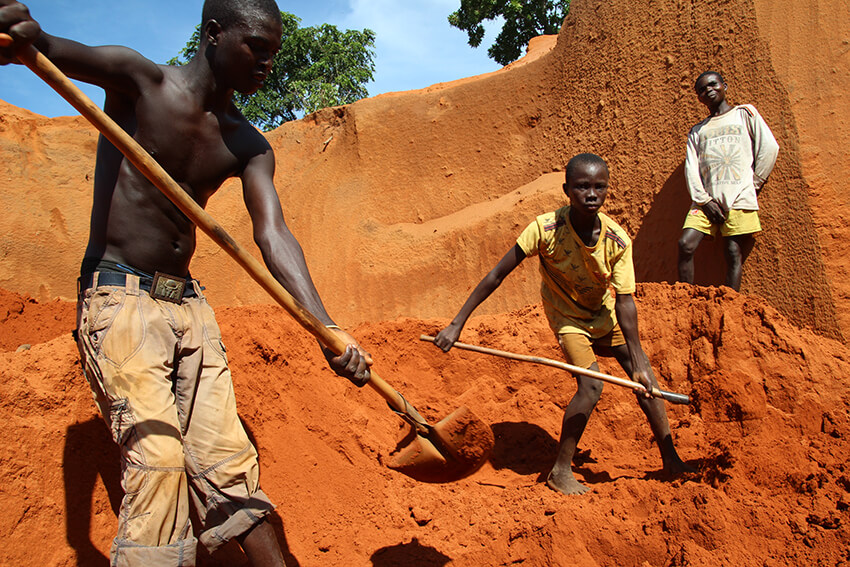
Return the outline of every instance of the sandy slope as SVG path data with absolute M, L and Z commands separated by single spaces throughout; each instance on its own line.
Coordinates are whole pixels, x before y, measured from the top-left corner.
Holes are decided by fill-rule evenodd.
M 450 485 L 420 485 L 381 465 L 401 435 L 401 423 L 371 390 L 357 390 L 328 372 L 318 348 L 277 308 L 261 306 L 221 308 L 219 316 L 233 368 L 240 413 L 260 448 L 263 486 L 279 506 L 274 520 L 287 544 L 293 565 L 461 566 L 530 565 L 714 566 L 719 565 L 838 565 L 847 563 L 850 478 L 846 457 L 850 444 L 850 357 L 842 344 L 796 328 L 761 300 L 729 291 L 643 283 L 637 296 L 646 348 L 666 388 L 691 395 L 692 406 L 667 406 L 680 453 L 702 472 L 696 481 L 667 483 L 657 477 L 660 462 L 643 416 L 628 391 L 608 385 L 586 433 L 576 471 L 594 490 L 586 497 L 568 499 L 549 490 L 541 480 L 553 461 L 562 410 L 573 391 L 572 379 L 554 369 L 455 351 L 447 355 L 417 339 L 420 333 L 434 333 L 446 320 L 401 319 L 363 324 L 356 331 L 376 356 L 381 375 L 405 394 L 429 419 L 435 420 L 464 404 L 493 426 L 498 441 L 489 463 L 473 477 Z M 105 565 L 120 494 L 116 451 L 91 402 L 69 334 L 70 303 L 26 304 L 19 317 L 35 322 L 18 340 L 46 340 L 26 351 L 0 353 L 0 435 L 5 440 L 0 469 L 2 507 L 0 565 Z M 464 335 L 466 341 L 518 352 L 557 357 L 539 305 L 473 320 Z M 237 548 L 228 548 L 205 565 L 239 565 L 243 562 Z M 602 368 L 621 375 L 606 359 Z M 17 299 L 5 294 L 3 308 Z
M 725 72 L 733 101 L 755 103 L 772 127 L 783 149 L 763 199 L 764 232 L 745 273 L 744 290 L 760 295 L 796 323 L 840 339 L 848 316 L 846 267 L 842 153 L 850 140 L 846 120 L 847 18 L 827 16 L 847 12 L 846 2 L 818 1 L 816 10 L 760 0 L 731 0 L 719 3 L 660 0 L 644 11 L 625 1 L 584 0 L 575 4 L 556 42 L 542 40 L 526 60 L 497 72 L 409 92 L 392 93 L 320 112 L 268 134 L 278 157 L 276 181 L 289 223 L 303 245 L 319 287 L 332 313 L 346 325 L 400 316 L 450 316 L 474 284 L 505 251 L 530 218 L 561 203 L 556 172 L 575 152 L 591 150 L 610 160 L 614 185 L 607 210 L 635 236 L 638 277 L 644 281 L 671 281 L 675 276 L 676 241 L 688 203 L 683 184 L 684 135 L 705 112 L 692 95 L 693 78 L 708 66 Z M 0 122 L 0 180 L 5 188 L 0 203 L 17 214 L 0 217 L 0 285 L 41 299 L 70 298 L 87 234 L 95 136 L 76 118 L 49 120 L 3 105 Z M 207 283 L 212 300 L 219 305 L 265 302 L 261 289 L 234 271 L 229 259 L 202 237 L 192 271 Z M 210 210 L 242 243 L 252 240 L 237 183 L 230 183 L 210 203 Z M 537 300 L 535 278 L 519 277 L 509 282 L 507 292 L 481 308 L 494 314 Z M 722 259 L 718 247 L 703 247 L 696 275 L 703 284 L 718 283 Z

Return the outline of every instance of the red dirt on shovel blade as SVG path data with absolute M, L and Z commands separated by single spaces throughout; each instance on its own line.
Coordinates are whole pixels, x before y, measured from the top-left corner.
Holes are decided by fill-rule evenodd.
M 483 464 L 483 460 L 490 454 L 494 445 L 494 436 L 491 428 L 476 416 L 466 407 L 461 407 L 434 426 L 438 436 L 453 458 L 465 464 Z

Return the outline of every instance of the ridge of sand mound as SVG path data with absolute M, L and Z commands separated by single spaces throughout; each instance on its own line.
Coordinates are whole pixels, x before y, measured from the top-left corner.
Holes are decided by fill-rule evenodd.
M 637 294 L 643 343 L 665 388 L 691 395 L 692 406 L 667 406 L 681 456 L 701 470 L 699 481 L 667 483 L 657 478 L 659 460 L 643 417 L 628 391 L 608 385 L 583 441 L 576 472 L 594 491 L 582 498 L 566 498 L 548 490 L 542 480 L 554 458 L 562 410 L 575 388 L 570 377 L 554 369 L 457 351 L 445 355 L 416 337 L 437 331 L 447 321 L 406 318 L 360 325 L 355 332 L 374 354 L 381 374 L 432 421 L 465 404 L 492 425 L 498 441 L 489 463 L 471 478 L 449 485 L 419 485 L 381 465 L 402 433 L 400 424 L 374 392 L 357 389 L 330 374 L 316 345 L 278 308 L 260 305 L 219 309 L 219 317 L 233 370 L 240 414 L 259 446 L 263 487 L 279 506 L 272 519 L 294 565 L 575 565 L 841 565 L 849 545 L 850 473 L 846 459 L 850 441 L 850 357 L 842 344 L 796 328 L 761 299 L 721 289 L 641 283 Z M 63 318 L 67 304 L 34 304 L 27 298 L 24 316 L 39 310 L 56 316 L 33 318 L 33 330 L 51 339 L 26 351 L 0 353 L 0 434 L 6 441 L 0 471 L 2 508 L 0 564 L 104 565 L 115 527 L 115 513 L 120 497 L 116 450 L 95 411 Z M 540 306 L 530 305 L 508 313 L 474 318 L 461 337 L 466 341 L 518 352 L 558 358 Z M 204 565 L 245 565 L 242 555 L 230 545 Z M 0 293 L 0 311 L 16 311 L 19 297 Z M 608 359 L 602 369 L 620 375 Z
M 0 334 L 0 352 L 8 351 L 34 344 L 46 342 L 64 333 L 70 334 L 71 330 L 75 327 L 75 306 L 71 303 L 58 300 L 48 303 L 40 303 L 30 297 L 0 289 L 0 326 L 3 330 Z
M 510 246 L 520 228 L 534 215 L 561 203 L 557 195 L 508 210 L 504 195 L 540 182 L 578 151 L 594 151 L 608 158 L 614 181 L 607 211 L 634 236 L 638 277 L 641 281 L 669 281 L 675 278 L 676 242 L 688 203 L 682 172 L 685 133 L 705 112 L 692 94 L 693 78 L 708 66 L 721 69 L 730 82 L 732 101 L 754 103 L 772 127 L 783 150 L 762 198 L 763 233 L 745 271 L 744 290 L 761 296 L 796 323 L 829 337 L 841 338 L 850 318 L 845 227 L 835 212 L 845 209 L 843 150 L 850 140 L 844 94 L 846 90 L 846 2 L 817 1 L 817 10 L 787 2 L 732 0 L 719 4 L 661 0 L 646 10 L 636 10 L 630 1 L 575 1 L 553 48 L 534 48 L 524 60 L 498 72 L 419 90 L 366 99 L 343 107 L 326 109 L 268 134 L 278 159 L 276 180 L 288 222 L 304 247 L 313 275 L 329 309 L 345 325 L 404 316 L 450 317 L 470 289 Z M 46 119 L 21 112 L 6 120 L 6 104 L 0 126 L 0 181 L 5 188 L 1 203 L 18 214 L 1 217 L 0 286 L 44 299 L 73 297 L 73 283 L 86 241 L 95 136 L 79 119 Z M 243 304 L 269 301 L 260 289 L 203 237 L 192 269 L 205 283 L 215 304 Z M 244 245 L 252 239 L 237 183 L 229 183 L 210 204 L 210 211 Z M 435 223 L 473 207 L 490 207 L 490 218 L 456 229 L 450 242 L 441 231 L 412 233 L 394 227 Z M 536 301 L 535 278 L 518 279 L 500 300 L 482 306 L 484 312 L 497 313 Z M 696 263 L 699 283 L 719 283 L 723 260 L 718 247 L 703 246 Z

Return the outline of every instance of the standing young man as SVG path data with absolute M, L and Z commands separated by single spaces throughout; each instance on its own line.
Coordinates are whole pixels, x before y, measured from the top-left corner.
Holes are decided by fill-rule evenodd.
M 706 71 L 699 76 L 694 88 L 699 101 L 707 107 L 710 115 L 691 129 L 688 136 L 685 166 L 686 183 L 693 201 L 685 221 L 679 241 L 678 271 L 680 281 L 694 283 L 693 256 L 699 244 L 706 235 L 713 237 L 719 232 L 724 237 L 724 248 L 727 266 L 726 285 L 736 290 L 740 289 L 743 265 L 754 244 L 754 234 L 761 231 L 757 197 L 773 168 L 778 154 L 778 145 L 766 123 L 752 105 L 731 106 L 726 100 L 727 84 L 721 75 L 714 71 Z
M 99 139 L 89 242 L 82 264 L 78 301 L 78 344 L 92 392 L 117 444 L 121 447 L 124 495 L 111 554 L 113 565 L 193 566 L 197 544 L 189 518 L 190 493 L 204 527 L 199 540 L 211 551 L 235 537 L 254 565 L 283 565 L 280 549 L 266 516 L 274 507 L 259 487 L 257 455 L 237 416 L 232 384 L 218 326 L 198 282 L 189 277 L 189 266 L 196 244 L 196 227 L 104 138 Z M 197 55 L 184 67 L 156 65 L 133 50 L 121 46 L 91 47 L 43 33 L 22 4 L 0 0 L 0 31 L 13 36 L 13 46 L 0 50 L 0 64 L 14 61 L 15 50 L 32 43 L 68 75 L 106 89 L 105 111 L 134 137 L 202 207 L 228 177 L 240 177 L 256 241 L 273 276 L 326 325 L 333 326 L 310 277 L 301 248 L 286 225 L 273 181 L 275 158 L 269 143 L 238 111 L 231 100 L 234 92 L 250 94 L 261 88 L 281 43 L 281 15 L 274 0 L 207 0 L 203 9 L 200 46 Z M 341 357 L 325 351 L 333 370 L 361 386 L 368 381 L 371 358 L 348 334 L 338 330 L 349 345 Z

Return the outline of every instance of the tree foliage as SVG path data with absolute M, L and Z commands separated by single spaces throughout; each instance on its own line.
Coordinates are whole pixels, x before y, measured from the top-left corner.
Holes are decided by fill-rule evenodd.
M 234 94 L 234 102 L 246 118 L 260 128 L 267 131 L 296 118 L 298 113 L 310 113 L 325 107 L 350 103 L 368 96 L 366 84 L 373 79 L 375 34 L 371 29 L 341 31 L 336 26 L 325 24 L 313 27 L 300 27 L 300 18 L 282 11 L 283 28 L 281 48 L 274 60 L 273 67 L 262 88 L 253 95 Z M 178 56 L 167 62 L 173 65 L 185 64 L 196 54 L 200 43 L 200 24 Z
M 476 48 L 481 44 L 485 31 L 482 22 L 504 17 L 504 24 L 493 44 L 488 50 L 489 57 L 504 66 L 520 57 L 524 48 L 533 37 L 544 34 L 557 34 L 570 6 L 570 0 L 461 0 L 461 7 L 447 17 L 452 26 L 467 32 L 469 45 Z

